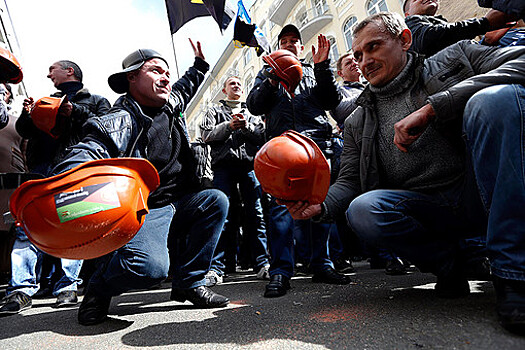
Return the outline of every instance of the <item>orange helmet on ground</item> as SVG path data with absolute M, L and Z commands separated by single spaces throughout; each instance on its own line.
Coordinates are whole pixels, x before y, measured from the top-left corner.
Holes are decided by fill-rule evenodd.
M 64 173 L 45 179 L 24 182 L 10 197 L 10 210 L 19 225 L 21 224 L 31 242 L 45 252 L 56 257 L 74 259 L 89 259 L 101 256 L 116 250 L 128 242 L 138 232 L 144 221 L 144 216 L 148 213 L 147 200 L 149 193 L 157 188 L 160 182 L 158 172 L 148 160 L 137 158 L 119 158 L 117 159 L 104 159 L 87 162 Z
M 57 123 L 57 119 L 58 111 L 63 102 L 67 99 L 65 95 L 61 98 L 51 97 L 44 97 L 38 100 L 35 104 L 31 112 L 31 118 L 35 126 L 49 135 L 54 138 L 58 138 L 59 136 L 55 127 Z
M 305 201 L 311 204 L 318 204 L 324 201 L 330 185 L 330 170 L 329 165 L 322 152 L 313 140 L 297 132 L 290 130 L 264 144 L 257 153 L 254 160 L 254 169 L 264 191 L 279 199 L 295 201 Z
M 10 51 L 0 47 L 0 83 L 4 83 L 4 82 L 16 84 L 21 82 L 23 78 L 23 74 L 21 66 L 18 61 L 15 57 Z
M 303 73 L 301 64 L 297 57 L 294 54 L 287 50 L 276 50 L 270 54 L 262 57 L 262 58 L 272 69 L 272 73 L 276 75 L 283 86 L 288 93 L 293 96 L 295 90 L 301 81 Z

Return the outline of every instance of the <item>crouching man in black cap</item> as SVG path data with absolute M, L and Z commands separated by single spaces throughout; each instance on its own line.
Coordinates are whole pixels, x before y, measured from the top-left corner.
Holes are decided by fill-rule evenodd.
M 143 225 L 135 237 L 122 248 L 101 258 L 98 266 L 89 283 L 78 314 L 79 323 L 85 325 L 98 324 L 106 319 L 112 297 L 132 289 L 149 288 L 165 279 L 170 265 L 169 251 L 174 274 L 171 299 L 180 302 L 188 300 L 198 307 L 225 307 L 230 299 L 213 292 L 205 286 L 205 274 L 209 270 L 213 254 L 221 233 L 228 210 L 228 201 L 226 196 L 218 190 L 201 190 L 196 172 L 196 161 L 191 150 L 184 117 L 182 113 L 202 82 L 209 66 L 205 61 L 199 41 L 196 46 L 190 41 L 196 57 L 194 65 L 172 86 L 167 62 L 159 53 L 148 49 L 140 49 L 127 56 L 123 62 L 123 71 L 111 75 L 108 80 L 110 86 L 116 93 L 126 93 L 120 97 L 107 115 L 91 119 L 85 126 L 87 134 L 81 143 L 74 145 L 65 160 L 55 168 L 54 173 L 62 172 L 86 161 L 103 158 L 128 157 L 140 157 L 149 160 L 156 168 L 160 176 L 160 187 L 149 196 L 148 203 L 150 210 Z

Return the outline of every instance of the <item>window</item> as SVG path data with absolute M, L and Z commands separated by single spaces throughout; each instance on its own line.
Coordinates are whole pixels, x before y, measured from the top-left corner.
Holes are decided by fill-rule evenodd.
M 338 49 L 336 41 L 334 37 L 329 37 L 328 39 L 330 43 L 330 53 L 329 57 L 332 65 L 333 64 L 338 61 L 339 55 Z
M 297 27 L 300 28 L 304 27 L 308 22 L 308 14 L 305 8 L 302 8 L 298 13 L 296 17 Z
M 346 45 L 348 50 L 351 50 L 352 46 L 352 37 L 353 29 L 357 22 L 357 18 L 354 16 L 348 19 L 345 23 L 343 27 L 343 31 Z
M 380 12 L 384 12 L 388 11 L 388 7 L 387 6 L 385 0 L 370 0 L 367 5 L 367 11 L 368 15 L 372 15 L 377 13 Z
M 326 0 L 313 0 L 313 8 L 315 9 L 315 13 L 318 17 L 319 16 L 323 14 L 328 10 L 328 6 L 326 2 Z
M 244 90 L 245 97 L 246 96 L 247 96 L 251 90 L 253 86 L 254 82 L 254 79 L 251 74 L 245 79 L 243 90 Z
M 249 47 L 245 49 L 244 56 L 244 61 L 243 61 L 245 66 L 247 66 L 251 60 L 252 58 L 252 51 Z

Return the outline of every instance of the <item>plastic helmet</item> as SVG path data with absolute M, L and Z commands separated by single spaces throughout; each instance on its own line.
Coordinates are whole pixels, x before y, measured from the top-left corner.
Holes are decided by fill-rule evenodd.
M 18 225 L 22 226 L 30 241 L 41 250 L 56 257 L 72 259 L 91 259 L 107 254 L 121 247 L 134 237 L 144 222 L 144 217 L 148 213 L 147 200 L 150 192 L 156 189 L 160 182 L 158 173 L 153 165 L 145 159 L 137 158 L 112 158 L 86 162 L 64 173 L 44 179 L 24 182 L 10 197 L 10 210 Z
M 23 78 L 23 74 L 21 66 L 18 61 L 12 53 L 4 48 L 0 47 L 0 83 L 11 83 L 16 84 L 21 82 Z
M 313 204 L 318 204 L 324 201 L 330 185 L 330 170 L 328 162 L 322 152 L 313 140 L 297 132 L 290 130 L 264 144 L 257 153 L 254 160 L 254 170 L 263 190 L 278 199 L 294 201 L 303 201 Z
M 44 97 L 38 100 L 35 104 L 31 112 L 31 118 L 35 126 L 49 135 L 54 138 L 58 138 L 57 130 L 55 128 L 57 121 L 58 110 L 66 98 L 65 94 L 62 98 L 50 97 Z
M 301 63 L 293 53 L 287 50 L 276 50 L 270 54 L 262 57 L 265 62 L 272 68 L 272 73 L 276 75 L 287 92 L 292 96 L 294 96 L 294 92 L 302 78 L 303 72 Z

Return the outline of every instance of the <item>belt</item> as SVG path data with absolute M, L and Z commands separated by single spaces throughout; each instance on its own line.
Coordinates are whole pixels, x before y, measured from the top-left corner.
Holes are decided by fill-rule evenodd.
M 29 180 L 40 179 L 44 177 L 40 174 L 32 173 L 0 173 L 0 189 L 15 189 L 19 187 L 23 183 Z

